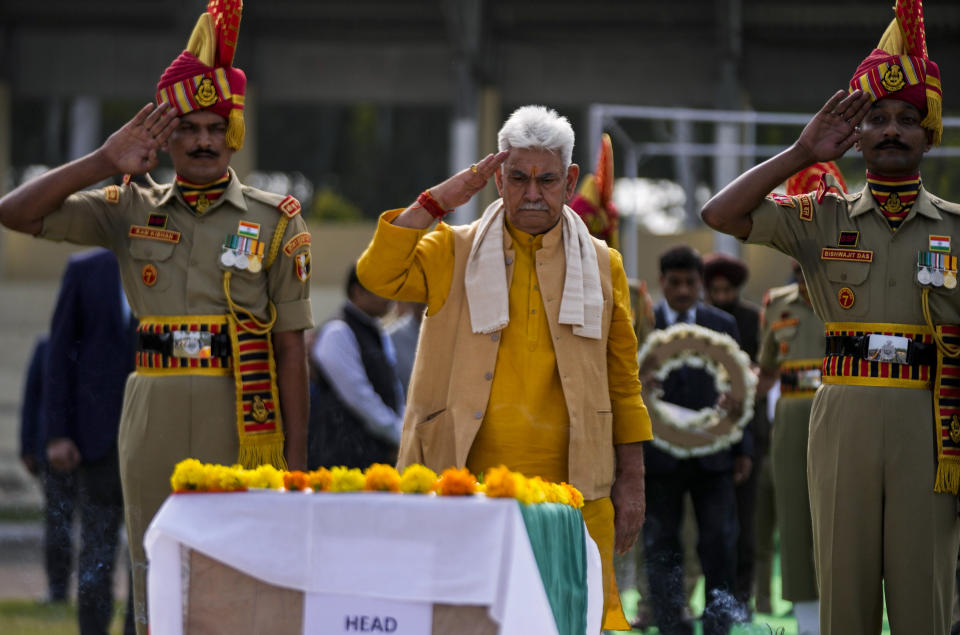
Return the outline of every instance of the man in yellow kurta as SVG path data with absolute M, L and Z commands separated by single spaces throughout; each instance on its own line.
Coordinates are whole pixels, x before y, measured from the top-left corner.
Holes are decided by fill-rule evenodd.
M 605 596 L 604 629 L 630 630 L 621 610 L 612 568 L 613 550 L 624 552 L 634 543 L 644 519 L 642 442 L 652 438 L 649 417 L 641 398 L 628 286 L 620 254 L 590 236 L 584 224 L 566 204 L 574 192 L 580 168 L 571 162 L 574 134 L 566 119 L 543 107 L 529 105 L 514 112 L 497 135 L 500 151 L 422 193 L 412 206 L 383 213 L 372 242 L 358 263 L 359 280 L 371 291 L 398 300 L 428 304 L 409 390 L 399 457 L 400 468 L 418 461 L 436 470 L 463 465 L 478 474 L 500 464 L 530 476 L 571 483 L 584 493 L 584 520 L 602 555 Z M 493 175 L 502 198 L 487 208 L 481 219 L 465 227 L 440 223 L 432 233 L 427 229 L 448 211 L 465 203 L 482 188 Z

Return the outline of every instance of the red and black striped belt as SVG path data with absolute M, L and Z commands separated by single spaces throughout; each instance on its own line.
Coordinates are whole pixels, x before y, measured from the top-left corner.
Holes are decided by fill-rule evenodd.
M 931 330 L 924 325 L 915 325 L 888 323 L 825 323 L 826 349 L 821 368 L 823 384 L 923 388 L 928 390 L 931 386 L 936 364 L 936 349 Z
M 138 328 L 138 343 L 136 355 L 137 372 L 143 374 L 187 374 L 232 375 L 232 348 L 226 316 L 150 316 L 140 320 Z

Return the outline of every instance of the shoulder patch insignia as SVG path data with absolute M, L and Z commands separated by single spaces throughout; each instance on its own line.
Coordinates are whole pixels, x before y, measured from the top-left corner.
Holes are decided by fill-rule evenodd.
M 283 252 L 288 256 L 292 255 L 295 250 L 300 247 L 311 244 L 311 234 L 308 232 L 300 232 L 291 238 L 283 247 Z
M 297 254 L 294 258 L 295 273 L 298 279 L 303 283 L 305 283 L 309 279 L 311 271 L 310 251 L 308 249 Z
M 794 199 L 790 196 L 782 194 L 776 193 L 771 193 L 766 197 L 782 207 L 793 208 L 795 207 Z
M 813 203 L 809 194 L 805 194 L 797 197 L 797 200 L 799 204 L 799 216 L 801 220 L 809 222 L 813 221 Z
M 931 203 L 939 210 L 953 214 L 960 215 L 960 204 L 955 203 L 931 196 Z
M 277 206 L 278 209 L 283 212 L 286 216 L 292 218 L 301 212 L 301 205 L 297 199 L 290 195 L 287 195 Z
M 118 186 L 114 185 L 109 185 L 104 190 L 104 197 L 106 202 L 113 204 L 117 204 L 119 201 L 119 190 Z

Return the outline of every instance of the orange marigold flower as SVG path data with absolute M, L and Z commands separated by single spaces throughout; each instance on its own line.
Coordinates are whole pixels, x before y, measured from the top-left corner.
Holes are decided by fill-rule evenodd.
M 560 485 L 567 490 L 570 500 L 570 505 L 577 509 L 583 508 L 584 503 L 583 494 L 575 487 L 565 482 Z
M 400 492 L 400 474 L 393 466 L 379 463 L 374 463 L 367 468 L 365 472 L 365 485 L 364 489 L 368 491 L 379 491 Z
M 296 471 L 284 472 L 283 476 L 284 488 L 289 491 L 301 491 L 307 487 L 307 475 L 303 472 L 298 470 Z
M 437 483 L 436 490 L 439 495 L 444 496 L 470 495 L 476 492 L 477 481 L 474 475 L 465 468 L 456 469 L 451 467 L 442 472 Z
M 423 494 L 433 492 L 437 481 L 437 476 L 434 471 L 420 464 L 411 464 L 405 468 L 400 480 L 400 489 L 402 493 Z
M 323 491 L 329 491 L 332 478 L 331 472 L 326 467 L 322 467 L 317 470 L 306 473 L 307 485 L 310 487 L 316 492 Z

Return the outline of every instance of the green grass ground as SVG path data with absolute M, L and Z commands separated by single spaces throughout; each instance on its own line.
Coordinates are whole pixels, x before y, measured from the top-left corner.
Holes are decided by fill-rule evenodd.
M 779 553 L 777 552 L 774 559 L 771 587 L 771 600 L 773 615 L 755 614 L 751 624 L 741 624 L 733 627 L 730 635 L 797 635 L 797 623 L 790 613 L 792 604 L 781 599 L 781 582 L 779 564 Z M 628 621 L 633 621 L 636 617 L 636 606 L 639 595 L 635 589 L 621 592 L 621 598 Z M 702 576 L 692 599 L 692 608 L 697 616 L 703 611 L 704 583 Z M 884 613 L 882 634 L 890 633 L 885 611 Z M 660 632 L 655 627 L 644 631 L 645 635 L 656 635 Z M 697 621 L 694 631 L 696 635 L 702 635 L 702 626 Z M 635 629 L 632 633 L 641 633 Z
M 75 604 L 45 604 L 32 600 L 0 600 L 0 633 L 12 635 L 77 635 L 78 630 Z M 117 604 L 109 635 L 121 635 L 122 631 L 124 606 Z

